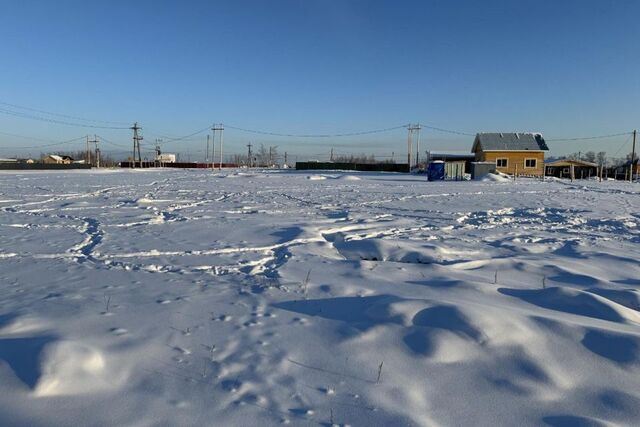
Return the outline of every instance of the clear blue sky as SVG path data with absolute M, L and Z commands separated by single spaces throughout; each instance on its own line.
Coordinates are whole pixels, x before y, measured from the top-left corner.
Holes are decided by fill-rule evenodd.
M 90 119 L 141 123 L 147 144 L 160 135 L 182 136 L 203 128 L 213 122 L 285 133 L 350 132 L 395 126 L 415 122 L 472 133 L 480 131 L 541 131 L 548 139 L 616 133 L 640 126 L 640 2 L 632 0 L 404 1 L 82 1 L 0 1 L 0 101 Z M 385 153 L 406 151 L 406 130 L 366 136 L 330 139 L 295 139 L 254 135 L 228 129 L 225 133 L 225 144 L 231 151 L 244 152 L 246 142 L 278 145 L 280 150 L 300 155 L 326 152 L 332 146 L 341 151 Z M 129 147 L 131 135 L 129 130 L 87 129 L 35 121 L 2 113 L 0 117 L 0 132 L 60 141 L 93 132 Z M 425 149 L 469 150 L 473 138 L 424 130 L 421 138 Z M 554 154 L 591 149 L 615 153 L 627 136 L 595 141 L 549 143 Z M 170 151 L 193 152 L 204 149 L 205 133 L 167 146 Z M 46 143 L 0 134 L 0 147 L 31 146 Z M 46 117 L 50 116 L 0 105 L 2 109 Z M 8 156 L 21 151 L 2 148 L 0 156 Z M 47 150 L 27 149 L 33 156 Z

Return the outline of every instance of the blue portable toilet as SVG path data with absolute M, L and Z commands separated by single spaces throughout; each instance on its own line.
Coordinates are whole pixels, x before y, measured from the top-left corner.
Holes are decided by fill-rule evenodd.
M 429 163 L 427 171 L 427 176 L 429 181 L 439 181 L 445 179 L 445 165 L 444 161 L 434 161 Z

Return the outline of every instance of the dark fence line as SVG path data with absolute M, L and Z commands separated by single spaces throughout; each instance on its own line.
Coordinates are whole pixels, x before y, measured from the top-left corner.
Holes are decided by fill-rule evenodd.
M 87 169 L 91 169 L 91 165 L 85 164 L 59 164 L 37 163 L 32 163 L 10 162 L 4 163 L 0 162 L 0 170 L 66 170 Z
M 296 162 L 296 170 L 344 170 L 367 171 L 394 172 L 409 172 L 408 164 L 383 163 L 373 164 L 351 163 L 319 162 Z
M 167 163 L 147 162 L 143 161 L 144 162 L 135 162 L 135 168 L 152 168 L 156 167 L 173 168 L 182 168 L 211 169 L 213 164 L 209 163 L 183 162 Z M 122 168 L 129 168 L 133 167 L 132 162 L 120 162 L 119 166 Z M 224 168 L 236 168 L 239 166 L 237 164 L 227 163 L 223 163 L 222 166 Z M 221 166 L 217 162 L 215 165 L 215 169 L 217 169 Z

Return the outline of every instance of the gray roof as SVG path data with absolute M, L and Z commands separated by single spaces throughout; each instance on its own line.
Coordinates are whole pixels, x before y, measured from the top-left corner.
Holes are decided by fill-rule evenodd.
M 526 150 L 537 151 L 548 151 L 549 149 L 542 135 L 538 133 L 477 133 L 471 152 L 475 152 L 480 149 L 484 151 L 522 151 Z

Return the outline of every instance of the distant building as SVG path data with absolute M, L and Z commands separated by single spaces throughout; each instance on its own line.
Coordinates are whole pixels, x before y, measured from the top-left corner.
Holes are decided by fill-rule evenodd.
M 74 162 L 74 160 L 71 156 L 61 155 L 52 154 L 47 156 L 43 159 L 43 163 L 48 164 L 70 164 Z
M 12 163 L 12 164 L 17 163 L 21 163 L 32 164 L 36 162 L 32 159 L 27 159 L 9 158 L 0 158 L 0 163 Z
M 633 169 L 633 175 L 634 179 L 640 177 L 640 162 L 637 157 L 633 162 L 629 160 L 613 168 L 612 172 L 616 179 L 629 179 L 629 174 Z
M 581 160 L 571 159 L 561 159 L 556 161 L 546 164 L 546 175 L 561 178 L 568 178 L 581 179 L 598 176 L 598 164 Z
M 549 149 L 542 135 L 538 133 L 477 133 L 471 150 L 475 155 L 475 160 L 481 162 L 495 162 L 497 171 L 508 174 L 542 176 L 544 172 L 544 155 Z
M 162 163 L 176 163 L 176 154 L 162 153 L 163 154 L 158 154 L 156 157 L 156 161 Z

